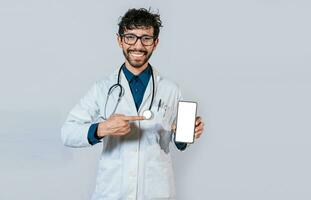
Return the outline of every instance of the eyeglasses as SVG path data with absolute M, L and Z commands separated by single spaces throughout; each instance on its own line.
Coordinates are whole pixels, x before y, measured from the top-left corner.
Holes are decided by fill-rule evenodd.
M 137 40 L 140 39 L 140 40 L 144 46 L 151 46 L 154 42 L 155 39 L 154 36 L 145 35 L 141 36 L 139 36 L 132 34 L 123 34 L 120 36 L 124 38 L 124 42 L 129 45 L 133 45 L 136 44 Z

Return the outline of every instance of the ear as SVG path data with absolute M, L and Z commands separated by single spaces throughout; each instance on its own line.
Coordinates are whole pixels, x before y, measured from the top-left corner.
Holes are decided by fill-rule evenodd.
M 154 51 L 159 43 L 159 38 L 158 38 L 154 41 L 154 45 L 153 49 Z
M 120 48 L 124 47 L 122 45 L 122 39 L 117 33 L 117 41 Z

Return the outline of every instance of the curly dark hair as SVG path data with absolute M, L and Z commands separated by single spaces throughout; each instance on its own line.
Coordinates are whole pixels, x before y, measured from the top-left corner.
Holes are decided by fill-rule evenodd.
M 137 9 L 133 8 L 127 11 L 121 19 L 121 20 L 118 25 L 119 25 L 119 29 L 118 31 L 119 35 L 123 34 L 125 30 L 130 30 L 138 28 L 146 28 L 153 27 L 154 29 L 154 38 L 158 38 L 160 30 L 160 27 L 162 27 L 162 22 L 160 19 L 160 15 L 157 13 L 152 13 L 150 7 L 149 10 L 148 10 L 144 8 Z

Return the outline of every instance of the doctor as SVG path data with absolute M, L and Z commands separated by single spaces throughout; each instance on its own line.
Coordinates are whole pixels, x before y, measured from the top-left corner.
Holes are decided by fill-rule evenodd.
M 155 199 L 176 200 L 172 164 L 169 145 L 174 141 L 174 134 L 172 130 L 176 116 L 177 104 L 181 98 L 181 93 L 177 85 L 160 75 L 148 62 L 159 41 L 158 37 L 161 24 L 160 16 L 145 9 L 129 9 L 121 19 L 117 36 L 118 43 L 122 50 L 126 61 L 111 75 L 95 83 L 89 91 L 71 111 L 62 128 L 62 140 L 65 145 L 71 147 L 86 147 L 101 143 L 103 148 L 99 162 L 95 191 L 92 196 L 92 200 L 144 200 Z M 199 138 L 203 131 L 203 123 L 198 116 L 196 122 L 195 137 Z M 187 145 L 182 143 L 175 143 L 178 149 L 185 150 Z

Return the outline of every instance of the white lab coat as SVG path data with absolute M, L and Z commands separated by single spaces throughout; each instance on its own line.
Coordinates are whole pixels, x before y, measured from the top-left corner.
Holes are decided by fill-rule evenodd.
M 153 199 L 162 200 L 171 200 L 176 199 L 175 194 L 174 178 L 169 146 L 173 139 L 170 128 L 176 117 L 177 104 L 181 97 L 180 90 L 176 84 L 162 77 L 154 69 L 155 91 L 155 95 L 152 109 L 154 116 L 152 120 L 135 121 L 131 122 L 131 132 L 125 136 L 117 137 L 108 136 L 104 138 L 102 143 L 96 145 L 103 145 L 103 149 L 99 163 L 95 190 L 92 196 L 92 200 L 149 200 Z M 62 140 L 65 145 L 71 147 L 86 147 L 90 145 L 87 139 L 88 130 L 92 123 L 98 122 L 99 117 L 104 115 L 104 107 L 108 91 L 111 86 L 117 82 L 118 69 L 111 76 L 101 81 L 96 82 L 90 90 L 71 111 L 67 119 L 62 128 Z M 143 111 L 149 108 L 152 95 L 152 79 L 150 79 L 143 98 L 139 111 L 137 112 L 127 79 L 121 71 L 121 84 L 125 90 L 125 93 L 116 109 L 116 113 L 122 114 L 130 116 L 141 115 Z M 116 104 L 119 91 L 115 89 L 107 104 L 107 115 L 109 117 Z M 160 99 L 165 104 L 158 109 Z

